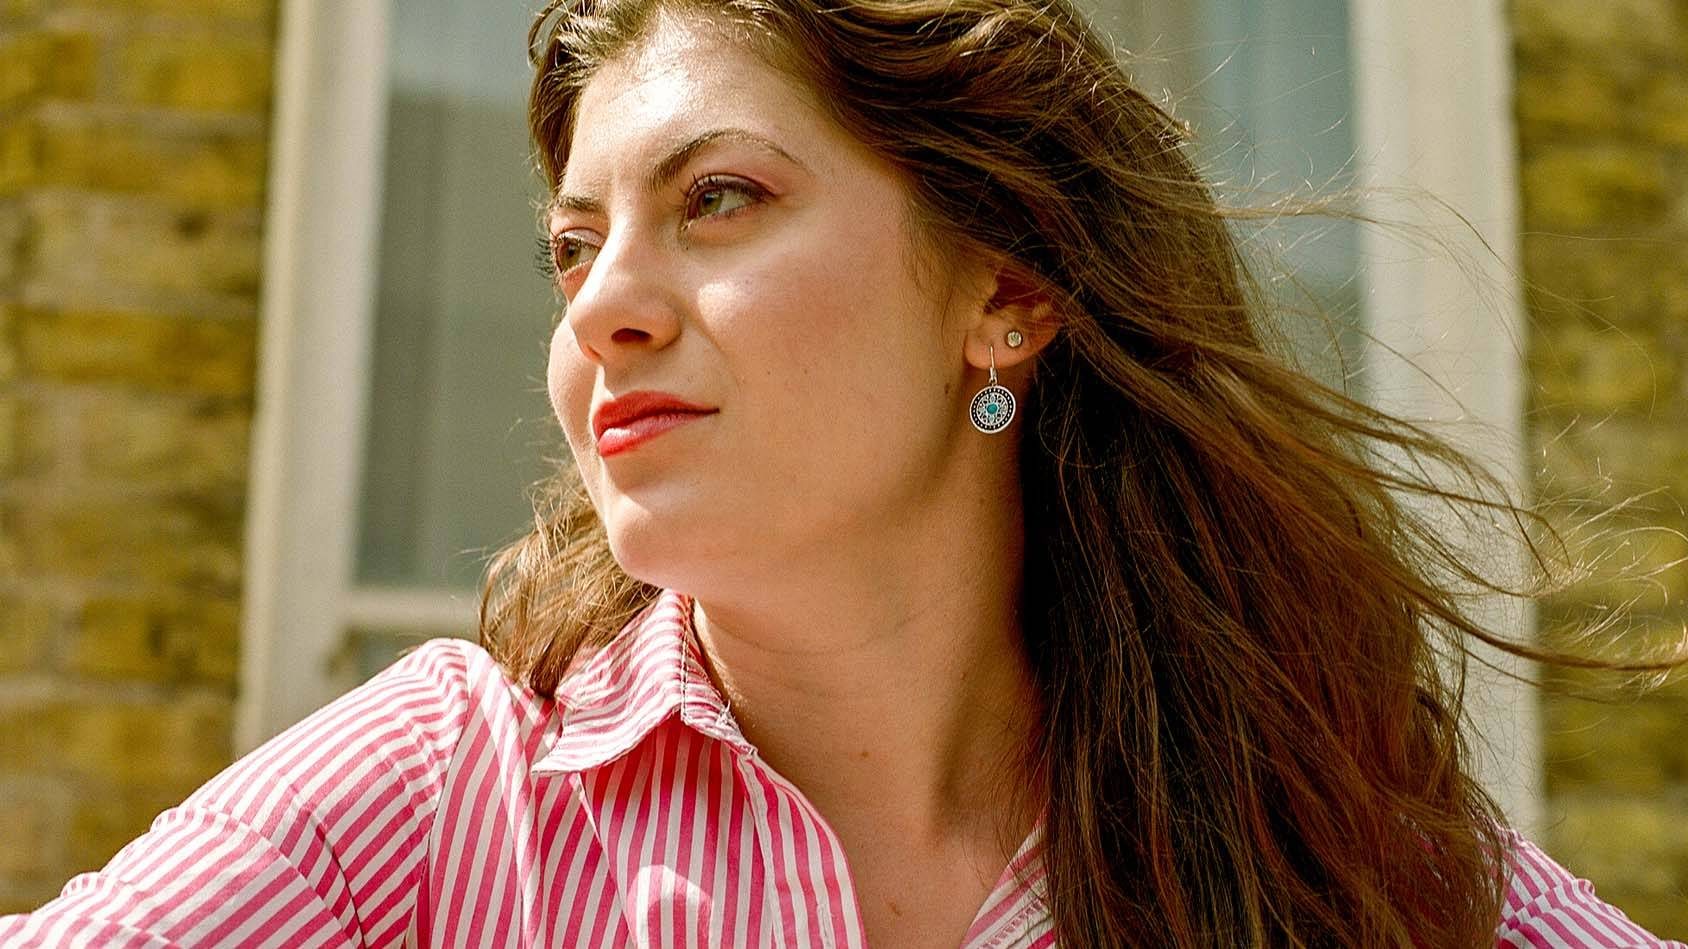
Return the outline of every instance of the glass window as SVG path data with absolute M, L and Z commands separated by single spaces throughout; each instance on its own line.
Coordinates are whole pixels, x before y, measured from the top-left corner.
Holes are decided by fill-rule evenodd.
M 1226 205 L 1261 208 L 1286 195 L 1310 198 L 1334 193 L 1353 186 L 1356 161 L 1347 0 L 1094 0 L 1097 21 L 1119 42 L 1124 60 L 1143 89 L 1194 128 L 1197 145 L 1194 157 Z M 1364 319 L 1359 282 L 1359 233 L 1352 221 L 1302 218 L 1240 224 L 1237 230 L 1272 295 L 1289 308 L 1289 320 L 1282 327 L 1306 367 L 1329 383 L 1347 382 L 1350 393 L 1364 395 L 1359 356 Z
M 544 395 L 545 343 L 555 305 L 550 288 L 534 271 L 536 205 L 544 189 L 530 163 L 525 121 L 527 4 L 513 0 L 468 4 L 450 0 L 395 0 L 392 12 L 384 186 L 375 328 L 356 576 L 359 585 L 469 591 L 477 585 L 486 554 L 529 524 L 526 489 L 547 472 L 564 449 Z

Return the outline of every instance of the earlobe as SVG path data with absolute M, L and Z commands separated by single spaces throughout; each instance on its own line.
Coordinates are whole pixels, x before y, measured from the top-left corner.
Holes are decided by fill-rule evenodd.
M 1027 362 L 1053 340 L 1057 328 L 1050 303 L 1045 299 L 1033 304 L 999 308 L 983 312 L 966 338 L 966 356 L 968 363 L 978 369 L 987 369 L 994 349 L 994 362 L 999 369 L 1007 369 Z
M 995 363 L 1000 370 L 1026 362 L 1053 339 L 1056 327 L 1052 294 L 1042 281 L 1011 259 L 1003 259 L 996 264 L 986 280 L 988 290 L 968 335 L 967 356 L 969 364 L 984 370 L 990 360 L 990 348 L 995 347 Z

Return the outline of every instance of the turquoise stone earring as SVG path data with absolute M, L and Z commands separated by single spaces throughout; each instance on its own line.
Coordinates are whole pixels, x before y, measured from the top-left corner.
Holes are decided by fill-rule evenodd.
M 1010 424 L 1015 414 L 1016 402 L 1012 392 L 999 384 L 994 359 L 994 345 L 990 350 L 989 383 L 972 398 L 969 414 L 973 426 L 984 434 L 994 434 L 1002 431 Z

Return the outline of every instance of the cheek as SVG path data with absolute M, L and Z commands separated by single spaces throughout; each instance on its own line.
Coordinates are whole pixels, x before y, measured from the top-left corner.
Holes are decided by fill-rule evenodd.
M 755 394 L 748 409 L 755 412 L 759 446 L 781 478 L 808 477 L 816 468 L 834 474 L 846 468 L 854 475 L 893 461 L 886 440 L 905 448 L 924 441 L 933 423 L 926 413 L 942 416 L 946 405 L 946 341 L 937 304 L 916 289 L 902 264 L 903 247 L 882 237 L 882 233 L 848 234 L 849 239 L 791 243 L 807 250 L 768 261 L 772 266 L 705 289 L 703 303 L 716 317 L 723 347 L 729 347 L 739 383 Z
M 787 349 L 782 355 L 799 371 L 795 378 L 808 391 L 835 401 L 841 410 L 848 405 L 883 418 L 882 412 L 900 412 L 915 380 L 938 379 L 937 353 L 940 346 L 942 320 L 935 304 L 914 286 L 902 264 L 903 247 L 878 233 L 858 235 L 810 261 L 792 263 L 803 284 L 792 305 L 798 318 L 792 321 L 793 332 L 781 341 Z
M 901 342 L 895 337 L 916 332 L 923 301 L 913 299 L 900 263 L 901 246 L 886 238 L 884 225 L 859 230 L 832 225 L 788 236 L 780 254 L 768 257 L 732 285 L 718 288 L 731 297 L 718 308 L 743 324 L 730 327 L 735 339 L 755 348 L 763 369 L 799 385 L 822 384 L 833 375 L 855 377 L 862 361 L 872 362 L 887 349 L 896 350 Z
M 565 322 L 559 324 L 551 339 L 547 368 L 547 388 L 552 409 L 576 457 L 580 457 L 589 446 L 587 414 L 591 403 L 594 374 L 591 364 L 581 353 Z

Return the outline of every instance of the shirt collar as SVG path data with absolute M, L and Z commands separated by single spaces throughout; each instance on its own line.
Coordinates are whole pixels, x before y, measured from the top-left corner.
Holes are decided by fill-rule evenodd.
M 588 658 L 558 686 L 558 700 L 564 709 L 559 738 L 531 770 L 536 776 L 577 772 L 607 765 L 637 746 L 657 726 L 677 713 L 682 723 L 747 755 L 756 753 L 732 718 L 728 705 L 707 675 L 693 622 L 691 597 L 664 590 L 655 602 L 626 625 L 610 643 Z

